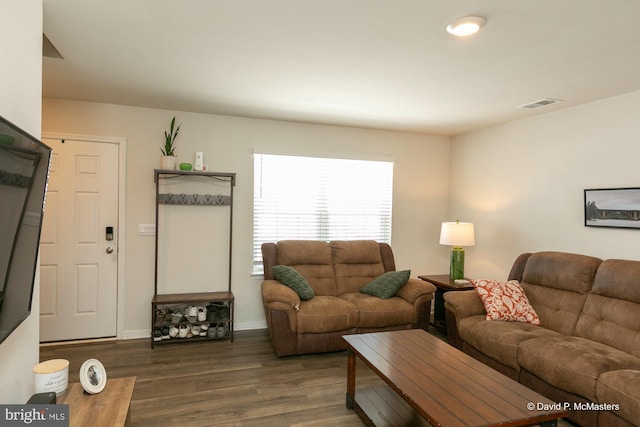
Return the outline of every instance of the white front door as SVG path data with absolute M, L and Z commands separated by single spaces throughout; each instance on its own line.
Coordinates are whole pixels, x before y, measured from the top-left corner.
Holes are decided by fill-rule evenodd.
M 117 332 L 118 224 L 118 144 L 43 138 L 43 142 L 51 147 L 53 151 L 44 215 L 40 249 L 40 342 L 106 337 L 115 337 Z M 112 227 L 112 235 L 108 236 L 108 227 Z

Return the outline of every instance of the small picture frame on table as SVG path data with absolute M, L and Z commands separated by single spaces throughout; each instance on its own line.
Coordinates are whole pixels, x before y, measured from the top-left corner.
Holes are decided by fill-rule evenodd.
M 640 229 L 640 188 L 622 188 L 584 189 L 584 208 L 585 226 L 594 227 L 633 228 Z
M 101 392 L 106 387 L 107 377 L 106 371 L 102 363 L 96 359 L 88 359 L 81 365 L 79 376 L 81 384 L 87 394 L 96 394 Z

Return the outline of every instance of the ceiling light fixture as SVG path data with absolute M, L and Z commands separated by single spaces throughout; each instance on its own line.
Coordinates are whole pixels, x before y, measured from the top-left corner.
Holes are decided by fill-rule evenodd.
M 480 30 L 486 23 L 486 19 L 478 16 L 468 16 L 466 17 L 460 18 L 455 21 L 447 26 L 447 32 L 455 36 L 461 37 L 468 36 L 474 34 Z

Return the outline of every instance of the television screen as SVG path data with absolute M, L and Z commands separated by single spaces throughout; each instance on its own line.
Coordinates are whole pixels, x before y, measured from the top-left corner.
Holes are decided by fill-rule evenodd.
M 0 343 L 5 340 L 18 325 L 30 314 L 34 281 L 37 265 L 40 236 L 51 153 L 51 149 L 34 137 L 25 132 L 0 116 Z

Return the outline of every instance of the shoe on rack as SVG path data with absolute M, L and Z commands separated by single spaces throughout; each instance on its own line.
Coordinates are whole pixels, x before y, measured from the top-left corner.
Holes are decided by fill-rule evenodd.
M 153 333 L 153 339 L 155 342 L 163 340 L 162 339 L 162 334 L 160 328 L 155 327 Z
M 197 309 L 197 313 L 198 321 L 203 322 L 207 320 L 207 310 L 202 306 L 198 306 Z
M 226 328 L 224 323 L 220 323 L 216 328 L 216 337 L 219 338 L 225 337 L 227 333 L 227 328 Z
M 217 334 L 217 329 L 215 324 L 213 324 L 208 328 L 207 333 L 207 337 L 212 338 L 216 338 Z
M 191 332 L 194 337 L 200 335 L 200 329 L 201 331 L 200 325 L 196 324 L 192 324 L 194 325 L 191 325 Z
M 171 323 L 174 324 L 178 324 L 182 321 L 183 315 L 181 311 L 176 311 L 172 313 L 171 318 Z
M 169 327 L 165 325 L 161 329 L 161 339 L 163 340 L 170 339 L 170 332 Z
M 174 338 L 178 336 L 179 332 L 178 328 L 176 325 L 172 325 L 169 329 L 169 332 L 170 338 Z
M 187 316 L 192 317 L 197 317 L 198 315 L 198 311 L 197 307 L 192 305 L 193 306 L 189 306 Z
M 208 320 L 211 322 L 215 322 L 219 320 L 217 308 L 217 306 L 213 304 L 207 307 L 208 311 Z
M 181 324 L 180 324 L 178 329 L 179 331 L 179 337 L 182 338 L 186 338 L 190 330 L 190 328 L 188 324 L 183 324 L 185 323 Z

